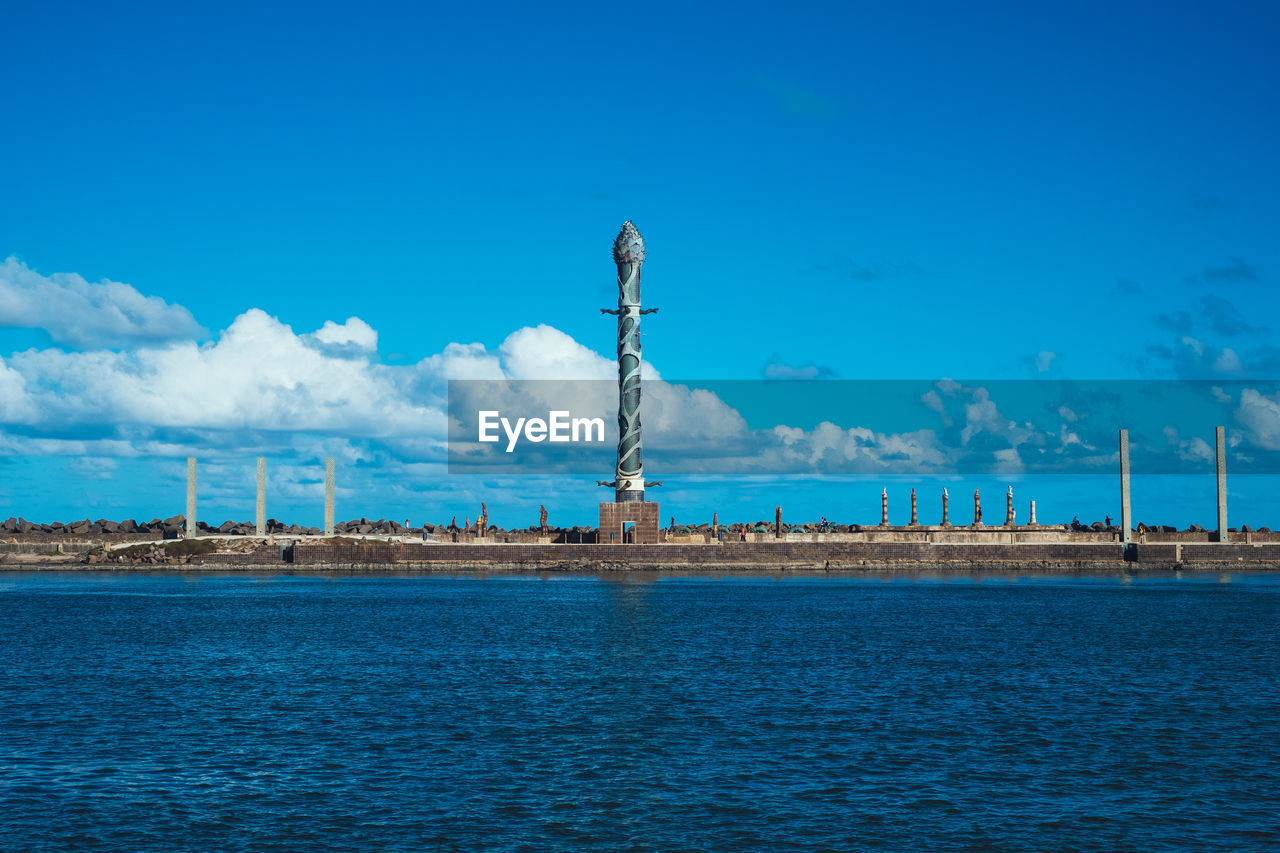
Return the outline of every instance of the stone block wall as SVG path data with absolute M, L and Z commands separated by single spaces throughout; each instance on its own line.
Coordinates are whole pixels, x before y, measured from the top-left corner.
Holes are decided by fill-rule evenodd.
M 281 546 L 267 546 L 263 545 L 249 550 L 222 553 L 191 555 L 190 564 L 213 565 L 268 565 L 284 562 Z
M 790 542 L 770 540 L 760 542 L 713 544 L 515 544 L 329 543 L 319 542 L 295 544 L 289 553 L 293 563 L 306 566 L 399 566 L 481 568 L 485 565 L 578 568 L 654 569 L 786 567 L 800 569 L 841 569 L 864 565 L 1035 566 L 1039 564 L 1124 567 L 1124 547 L 1118 543 L 1062 542 L 1058 543 L 976 544 L 906 542 Z M 1134 545 L 1130 567 L 1171 565 L 1175 563 L 1230 566 L 1280 565 L 1280 544 L 1150 543 Z M 265 547 L 243 552 L 192 557 L 192 564 L 269 565 L 283 562 L 279 548 Z
M 718 545 L 677 544 L 569 545 L 510 544 L 504 545 L 460 544 L 455 545 L 299 544 L 292 551 L 295 564 L 371 565 L 396 563 L 450 565 L 493 564 L 515 565 L 614 564 L 676 568 L 714 565 L 824 567 L 830 564 L 848 565 L 894 563 L 1121 563 L 1124 550 L 1117 544 L 1087 544 L 1081 543 L 981 545 L 909 543 L 799 543 L 772 541 Z

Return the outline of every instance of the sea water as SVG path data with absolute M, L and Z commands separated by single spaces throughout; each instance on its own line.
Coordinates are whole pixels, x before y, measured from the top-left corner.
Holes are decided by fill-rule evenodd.
M 1280 848 L 1280 575 L 1067 578 L 1030 576 L 880 579 L 188 576 L 0 574 L 0 850 L 655 850 L 1142 850 L 1233 851 Z

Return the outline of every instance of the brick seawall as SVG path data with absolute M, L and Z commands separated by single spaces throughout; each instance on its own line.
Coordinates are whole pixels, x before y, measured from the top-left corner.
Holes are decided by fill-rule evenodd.
M 1127 551 L 1118 543 L 945 544 L 912 542 L 774 542 L 716 545 L 670 544 L 601 545 L 597 544 L 423 544 L 374 543 L 346 544 L 300 543 L 283 552 L 278 548 L 262 548 L 236 553 L 193 556 L 192 564 L 215 566 L 322 566 L 437 571 L 454 569 L 667 570 L 748 570 L 771 569 L 824 570 L 914 566 L 963 568 L 986 567 L 1145 569 L 1192 567 L 1265 569 L 1280 566 L 1280 544 L 1136 544 Z

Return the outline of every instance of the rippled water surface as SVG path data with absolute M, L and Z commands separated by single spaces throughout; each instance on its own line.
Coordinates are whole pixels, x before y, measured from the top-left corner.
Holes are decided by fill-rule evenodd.
M 482 850 L 1276 850 L 1280 844 L 1280 575 L 1142 580 L 1025 578 L 952 581 L 713 579 L 359 578 L 0 575 L 0 848 L 8 850 Z

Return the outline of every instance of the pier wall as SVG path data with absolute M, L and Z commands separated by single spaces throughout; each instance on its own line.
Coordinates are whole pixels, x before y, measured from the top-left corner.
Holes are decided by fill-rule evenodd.
M 89 549 L 89 543 L 65 543 L 59 555 L 48 544 L 10 543 L 0 556 L 10 552 L 12 562 L 30 565 L 31 559 L 66 558 L 50 563 L 65 565 L 72 559 L 101 568 L 145 568 L 154 564 L 292 570 L 305 567 L 421 571 L 529 570 L 548 569 L 573 571 L 622 570 L 722 571 L 776 569 L 823 570 L 921 566 L 958 570 L 989 567 L 1064 569 L 1146 570 L 1197 567 L 1221 569 L 1273 570 L 1280 568 L 1280 543 L 1205 542 L 1131 543 L 1097 541 L 1017 542 L 832 541 L 810 542 L 777 540 L 705 544 L 575 544 L 478 542 L 437 544 L 380 540 L 322 539 L 255 543 L 234 537 L 219 539 L 200 539 L 200 549 L 148 546 L 145 550 Z
M 363 566 L 482 567 L 486 566 L 660 568 L 737 567 L 851 568 L 881 565 L 940 565 L 953 566 L 999 564 L 1034 566 L 1168 567 L 1178 565 L 1227 565 L 1260 567 L 1280 564 L 1280 544 L 1132 544 L 1127 551 L 1121 543 L 1087 543 L 949 544 L 902 542 L 860 543 L 819 543 L 775 541 L 727 545 L 679 545 L 423 544 L 363 543 L 349 544 L 300 543 L 282 552 L 280 548 L 260 548 L 233 554 L 197 555 L 191 562 L 208 565 L 253 565 L 291 563 L 297 566 Z

